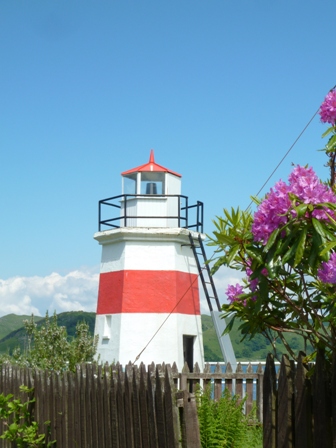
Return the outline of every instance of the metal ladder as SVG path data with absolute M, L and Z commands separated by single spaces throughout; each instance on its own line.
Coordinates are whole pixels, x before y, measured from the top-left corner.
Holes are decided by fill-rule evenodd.
M 205 251 L 201 234 L 198 234 L 198 246 L 195 245 L 195 240 L 191 233 L 189 233 L 190 244 L 192 249 L 203 288 L 218 339 L 223 358 L 226 363 L 230 362 L 234 372 L 237 366 L 237 362 L 229 334 L 223 335 L 226 325 L 225 319 L 221 318 L 221 308 L 216 289 L 210 269 L 207 257 Z M 200 259 L 203 261 L 201 265 Z

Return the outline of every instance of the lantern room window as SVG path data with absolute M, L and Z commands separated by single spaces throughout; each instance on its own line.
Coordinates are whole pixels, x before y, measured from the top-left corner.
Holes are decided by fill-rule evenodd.
M 161 172 L 142 172 L 141 175 L 141 183 L 140 194 L 156 194 L 161 195 L 165 193 L 164 181 L 165 179 L 165 173 Z
M 123 177 L 123 190 L 124 194 L 132 194 L 130 195 L 136 194 L 137 191 L 136 188 L 137 174 L 135 172 L 134 174 Z
M 137 173 L 128 174 L 123 176 L 123 194 L 132 195 L 138 194 L 139 195 L 165 195 L 165 172 L 141 172 Z

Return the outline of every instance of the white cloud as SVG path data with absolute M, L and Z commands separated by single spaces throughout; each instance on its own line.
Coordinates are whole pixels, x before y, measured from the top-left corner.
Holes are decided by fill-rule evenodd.
M 31 314 L 44 316 L 47 309 L 50 313 L 76 310 L 91 311 L 95 311 L 97 298 L 99 273 L 99 267 L 95 268 L 83 268 L 71 272 L 65 275 L 54 273 L 44 277 L 35 276 L 31 277 L 13 277 L 6 280 L 0 280 L 0 316 L 12 313 L 20 315 L 25 314 Z

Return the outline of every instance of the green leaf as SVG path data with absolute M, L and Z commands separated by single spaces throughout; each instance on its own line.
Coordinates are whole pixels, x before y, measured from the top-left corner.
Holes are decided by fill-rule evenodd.
M 261 307 L 261 302 L 266 302 L 268 299 L 268 282 L 266 278 L 262 276 L 263 277 L 259 277 L 259 296 L 261 300 L 260 301 L 260 305 Z M 259 302 L 259 297 L 258 300 Z M 259 308 L 260 310 L 260 307 Z
M 248 256 L 253 260 L 257 260 L 258 263 L 263 264 L 263 260 L 258 251 L 256 248 L 250 247 L 250 248 L 245 250 Z
M 321 223 L 320 221 L 315 218 L 312 218 L 312 223 L 315 229 L 319 235 L 323 238 L 325 237 L 325 231 L 324 227 Z
M 232 330 L 235 319 L 235 316 L 234 316 L 229 320 L 228 324 L 227 324 L 223 334 L 227 334 Z M 224 316 L 223 317 L 224 319 Z
M 15 433 L 17 432 L 19 427 L 18 426 L 16 423 L 12 423 L 8 428 L 11 433 Z
M 294 265 L 292 266 L 296 267 L 301 261 L 303 257 L 305 247 L 307 232 L 307 227 L 305 227 L 301 233 L 298 243 L 296 251 L 294 261 Z
M 283 257 L 282 258 L 282 263 L 283 265 L 287 263 L 291 264 L 290 263 L 290 262 L 294 255 L 296 251 L 298 245 L 298 241 L 296 241 L 287 251 Z
M 333 131 L 335 131 L 333 130 L 335 129 L 333 125 L 332 127 L 330 127 L 322 134 L 322 138 L 323 138 L 325 137 Z
M 334 149 L 334 148 L 336 144 L 336 135 L 333 135 L 329 140 L 326 146 L 326 147 L 329 151 L 333 149 Z
M 331 241 L 333 242 L 326 243 L 324 244 L 324 248 L 320 253 L 321 257 L 322 256 L 330 252 L 330 250 L 334 248 L 336 245 L 336 241 Z
M 284 239 L 280 239 L 278 240 L 277 249 L 274 254 L 274 257 L 281 256 L 286 253 L 291 246 L 293 241 L 295 241 L 295 236 L 291 231 L 288 236 L 283 240 Z
M 300 205 L 294 208 L 297 214 L 297 217 L 300 218 L 304 216 L 310 204 L 300 204 Z
M 233 260 L 237 254 L 240 248 L 240 246 L 241 245 L 237 244 L 231 248 L 229 252 L 227 258 L 226 256 L 226 261 L 227 265 L 230 265 Z
M 280 229 L 277 229 L 273 231 L 269 238 L 267 243 L 264 248 L 264 252 L 265 250 L 266 252 L 272 247 L 275 242 L 280 231 Z
M 319 246 L 315 244 L 314 243 L 314 238 L 313 236 L 312 241 L 313 241 L 309 256 L 308 261 L 309 266 L 313 269 L 317 268 L 316 267 L 316 264 L 317 258 L 319 251 Z

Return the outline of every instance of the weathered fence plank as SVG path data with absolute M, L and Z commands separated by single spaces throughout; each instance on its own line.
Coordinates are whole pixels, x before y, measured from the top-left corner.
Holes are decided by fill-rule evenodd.
M 189 393 L 185 390 L 177 392 L 177 399 L 179 403 L 180 409 L 180 414 L 182 434 L 182 448 L 188 448 L 190 447 L 195 448 L 201 448 L 199 425 L 198 420 L 197 413 L 195 396 Z
M 256 395 L 257 415 L 257 420 L 260 422 L 264 421 L 263 420 L 263 389 L 264 373 L 261 364 L 259 363 L 257 370 L 257 380 Z
M 156 381 L 155 388 L 155 402 L 156 418 L 157 430 L 158 440 L 158 444 L 160 448 L 166 448 L 165 425 L 165 421 L 163 401 L 163 382 L 164 378 L 163 378 L 161 366 L 157 365 L 156 368 L 156 373 L 155 377 Z
M 172 375 L 172 371 L 169 365 L 167 365 L 165 371 L 165 379 L 164 386 L 165 390 L 164 397 L 165 419 L 166 431 L 166 439 L 167 447 L 172 448 L 179 448 L 180 433 L 180 429 L 178 417 L 178 410 L 176 406 L 175 390 L 175 385 L 173 381 Z
M 267 357 L 263 383 L 263 448 L 276 448 L 276 376 L 274 360 L 273 356 L 270 353 Z
M 294 365 L 289 360 L 288 355 L 283 355 L 280 367 L 280 371 L 278 383 L 277 400 L 277 448 L 292 448 L 294 443 L 293 424 L 294 393 L 293 386 L 293 369 Z
M 300 353 L 295 375 L 295 448 L 312 448 L 313 437 L 312 430 L 311 387 L 311 383 L 307 376 L 308 371 L 307 366 L 303 361 L 306 354 Z
M 112 365 L 110 374 L 111 376 L 111 384 L 109 396 L 110 406 L 111 420 L 110 418 L 111 426 L 111 430 L 112 448 L 120 448 L 119 441 L 119 424 L 118 417 L 117 396 L 118 376 L 118 372 L 115 365 Z
M 142 446 L 143 448 L 152 446 L 150 439 L 149 423 L 148 402 L 147 383 L 146 378 L 147 380 L 147 373 L 145 367 L 143 363 L 141 363 L 138 373 L 139 375 L 139 396 L 140 416 L 140 420 L 142 440 Z
M 125 448 L 134 448 L 134 426 L 132 410 L 132 378 L 128 374 L 129 368 L 133 368 L 129 365 L 128 365 L 125 372 L 124 377 L 124 403 L 125 421 L 127 422 L 126 437 L 126 443 Z
M 314 430 L 314 448 L 326 448 L 331 447 L 331 412 L 330 393 L 328 393 L 328 386 L 330 379 L 329 372 L 327 371 L 324 354 L 322 351 L 318 351 L 316 359 L 314 375 L 313 376 L 313 408 Z
M 247 378 L 246 381 L 246 394 L 247 398 L 246 403 L 246 413 L 247 415 L 250 414 L 253 408 L 253 379 L 251 378 Z M 250 363 L 247 368 L 247 372 L 245 373 L 249 374 L 253 373 L 252 365 Z
M 121 365 L 118 365 L 118 369 L 117 372 L 118 376 L 117 385 L 117 416 L 118 420 L 119 438 L 119 443 L 118 448 L 127 447 L 126 442 L 126 434 L 125 409 L 124 398 L 125 386 L 123 370 Z
M 334 353 L 333 356 L 332 368 L 331 383 L 331 407 L 332 405 L 331 414 L 333 423 L 332 430 L 332 448 L 336 448 L 336 353 Z

